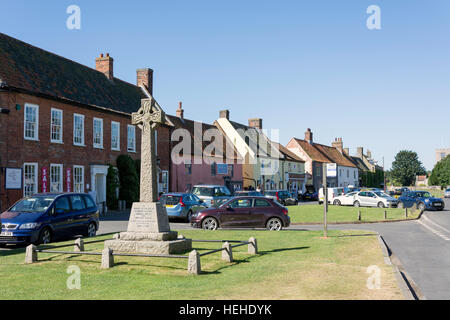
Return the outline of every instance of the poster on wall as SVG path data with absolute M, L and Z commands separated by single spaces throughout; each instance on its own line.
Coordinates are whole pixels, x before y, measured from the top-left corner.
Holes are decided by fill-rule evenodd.
M 42 191 L 43 193 L 47 193 L 48 191 L 48 169 L 45 167 L 43 167 L 42 170 L 42 175 L 41 173 L 42 179 Z
M 22 169 L 18 168 L 6 168 L 5 175 L 5 189 L 8 190 L 21 190 L 22 188 Z

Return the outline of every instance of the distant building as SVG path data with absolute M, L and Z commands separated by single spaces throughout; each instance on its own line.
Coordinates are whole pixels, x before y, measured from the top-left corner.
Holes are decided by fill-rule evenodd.
M 438 162 L 442 160 L 448 156 L 449 154 L 450 156 L 450 148 L 445 148 L 447 149 L 437 149 L 435 150 L 436 156 L 436 162 Z
M 428 182 L 428 177 L 426 176 L 416 176 L 416 180 L 415 185 L 417 187 L 427 187 L 429 185 Z

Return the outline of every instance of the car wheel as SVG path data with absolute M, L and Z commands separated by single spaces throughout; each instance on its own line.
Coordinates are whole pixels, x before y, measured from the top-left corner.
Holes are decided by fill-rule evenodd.
M 340 204 L 342 203 L 338 200 L 334 200 L 333 205 L 338 206 L 342 205 Z
M 422 212 L 424 212 L 426 208 L 425 204 L 423 203 L 419 203 L 421 204 L 418 204 L 417 208 Z
M 39 235 L 38 242 L 37 244 L 47 244 L 51 243 L 52 239 L 52 233 L 50 229 L 49 228 L 45 228 L 43 229 L 42 229 Z
M 97 230 L 96 225 L 96 224 L 92 222 L 88 225 L 86 233 L 86 237 L 95 237 L 96 235 Z
M 383 202 L 379 202 L 378 204 L 378 208 L 385 208 L 385 206 Z
M 271 231 L 278 231 L 282 230 L 283 224 L 282 226 L 282 221 L 278 218 L 272 218 L 270 219 L 269 219 L 266 225 L 266 228 Z
M 202 223 L 202 229 L 206 230 L 213 231 L 217 230 L 219 226 L 218 222 L 215 218 L 211 217 L 208 217 L 204 219 Z
M 355 207 L 359 208 L 360 206 L 360 202 L 359 201 L 355 201 L 354 203 L 354 207 Z
M 193 212 L 191 211 L 189 211 L 186 218 L 187 222 L 190 222 L 191 220 L 191 216 L 192 218 Z
M 404 204 L 401 202 L 399 202 L 397 207 L 400 209 L 404 209 Z

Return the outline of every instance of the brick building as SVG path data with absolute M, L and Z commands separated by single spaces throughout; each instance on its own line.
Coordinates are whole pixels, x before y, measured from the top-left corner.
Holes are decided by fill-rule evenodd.
M 94 190 L 99 204 L 106 200 L 106 175 L 109 164 L 114 165 L 119 154 L 128 154 L 134 159 L 140 159 L 140 130 L 131 124 L 131 113 L 138 110 L 142 100 L 152 95 L 153 73 L 152 69 L 137 69 L 137 85 L 128 83 L 114 77 L 113 60 L 108 54 L 96 58 L 96 70 L 20 41 L 0 33 L 0 209 L 3 210 L 25 195 L 29 195 L 36 192 L 65 191 L 88 192 Z M 169 190 L 170 156 L 170 123 L 158 129 L 157 136 L 158 162 L 161 182 L 160 189 Z

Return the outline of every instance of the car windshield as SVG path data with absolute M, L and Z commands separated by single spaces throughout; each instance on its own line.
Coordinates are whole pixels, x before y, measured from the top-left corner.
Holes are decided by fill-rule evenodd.
M 55 197 L 29 197 L 31 198 L 26 198 L 20 201 L 12 207 L 9 211 L 11 212 L 34 213 L 41 213 L 46 212 L 51 205 L 55 199 Z
M 375 194 L 379 197 L 387 198 L 390 197 L 390 196 L 383 192 L 375 192 Z
M 198 196 L 202 196 L 213 197 L 214 195 L 214 188 L 202 187 L 194 187 L 192 191 L 193 194 Z

